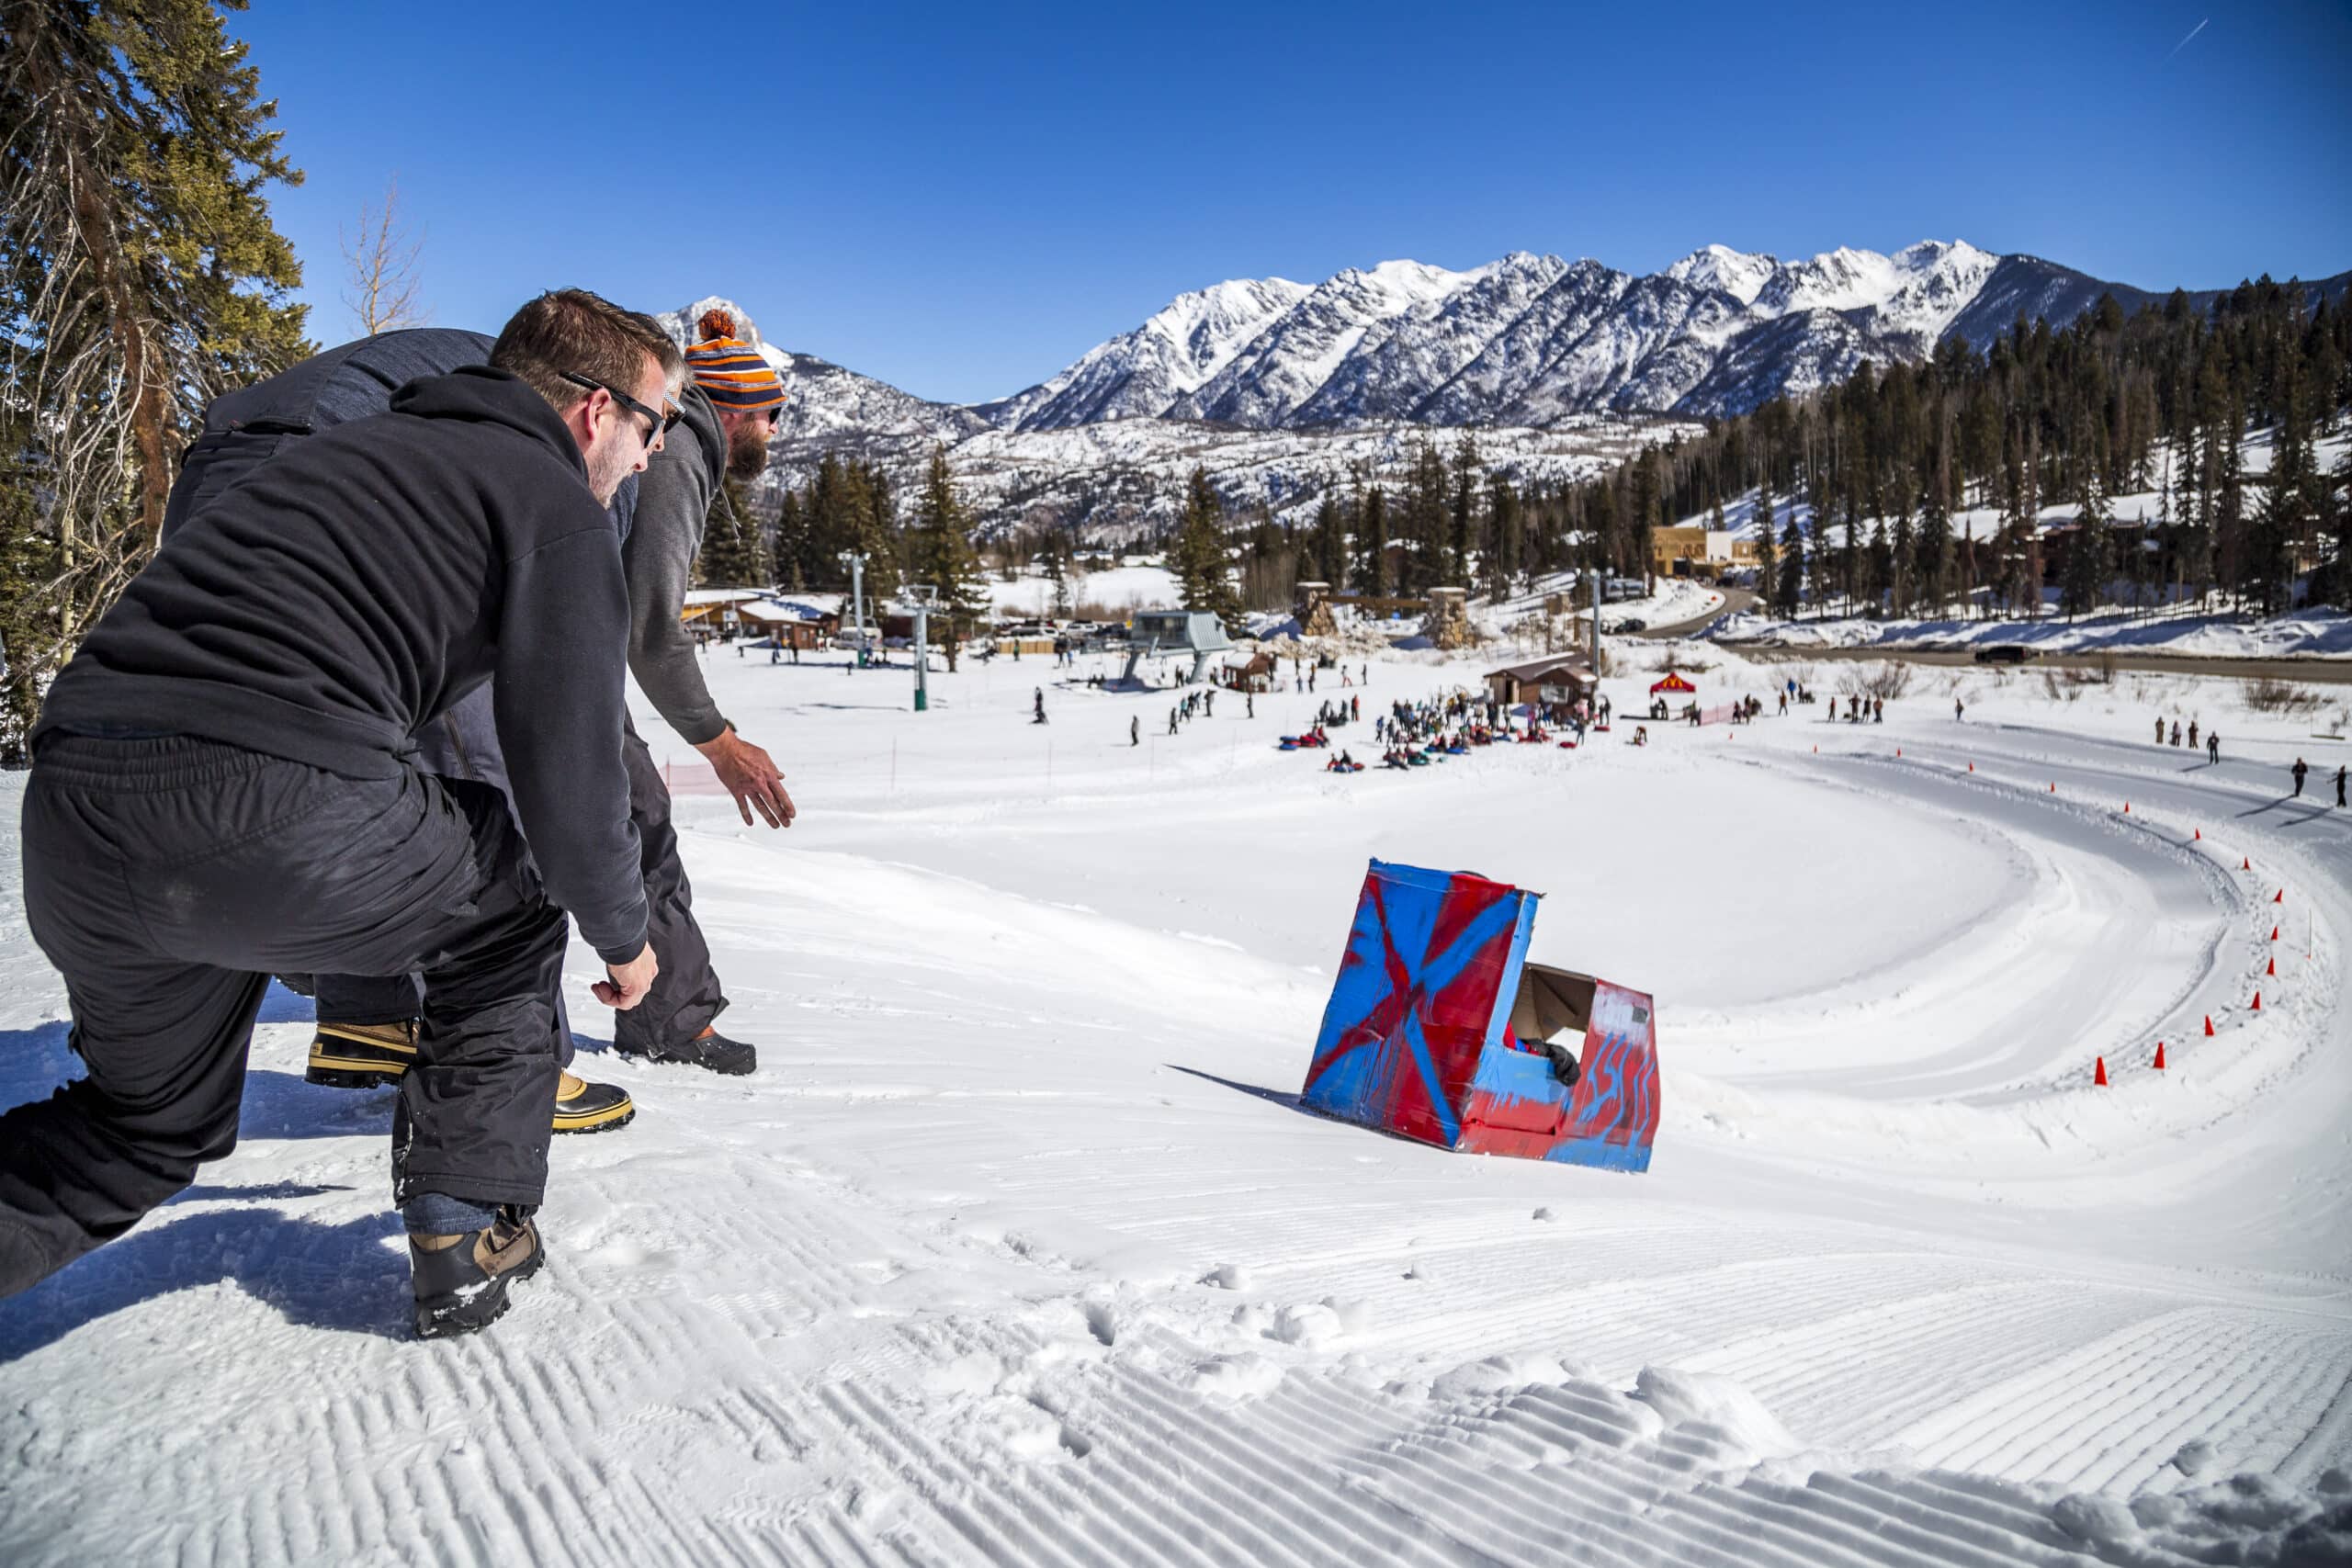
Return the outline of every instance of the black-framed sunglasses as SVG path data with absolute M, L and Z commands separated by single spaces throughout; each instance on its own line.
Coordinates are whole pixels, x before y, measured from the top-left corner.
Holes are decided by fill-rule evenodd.
M 650 448 L 655 437 L 666 434 L 683 416 L 683 410 L 673 403 L 664 412 L 657 412 L 620 389 L 602 381 L 578 373 L 563 372 L 562 378 L 573 384 L 593 389 L 603 389 L 627 410 L 645 420 L 648 427 L 642 443 Z

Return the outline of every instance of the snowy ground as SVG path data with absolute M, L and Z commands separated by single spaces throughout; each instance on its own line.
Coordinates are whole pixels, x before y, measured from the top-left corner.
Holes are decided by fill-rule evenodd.
M 633 1127 L 557 1144 L 548 1269 L 489 1335 L 435 1346 L 405 1337 L 405 1262 L 384 1194 L 389 1097 L 304 1086 L 307 1003 L 277 992 L 255 1042 L 241 1148 L 134 1233 L 0 1311 L 0 1557 L 9 1561 L 1285 1563 L 1661 1562 L 1815 1564 L 2343 1561 L 2311 1516 L 2352 1516 L 2352 1039 L 2343 938 L 2352 928 L 2352 820 L 2285 793 L 2284 762 L 2342 763 L 2341 714 L 2247 715 L 2234 683 L 2135 676 L 2052 700 L 2037 672 L 1936 671 L 1864 728 L 1803 716 L 1561 750 L 1500 747 L 1416 773 L 1335 777 L 1272 746 L 1333 691 L 1235 702 L 1167 738 L 1167 697 L 1059 687 L 1046 660 L 933 675 L 933 713 L 908 714 L 909 673 L 771 665 L 718 651 L 709 670 L 729 715 L 782 759 L 804 818 L 786 834 L 744 829 L 690 750 L 670 747 L 698 906 L 763 1072 L 744 1081 L 586 1058 L 638 1096 Z M 1482 872 L 1545 892 L 1533 953 L 1656 992 L 1667 1073 L 1656 1163 L 1644 1177 L 1449 1155 L 1303 1114 L 1294 1102 L 1367 854 Z M 35 1097 L 70 1072 L 60 987 L 28 942 L 13 886 L 0 904 L 0 1099 Z M 2158 711 L 2223 727 L 2225 761 L 2145 742 Z M 1478 666 L 1375 665 L 1373 700 L 1470 679 Z M 1702 647 L 1703 702 L 1778 679 Z M 597 1032 L 578 961 L 574 1016 Z M 1053 723 L 1023 722 L 1042 682 Z

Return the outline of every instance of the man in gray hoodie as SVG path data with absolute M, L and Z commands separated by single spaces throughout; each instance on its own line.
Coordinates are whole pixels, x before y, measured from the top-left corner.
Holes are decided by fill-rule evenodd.
M 683 428 L 640 479 L 633 521 L 624 549 L 630 603 L 629 667 L 639 684 L 670 727 L 705 756 L 735 802 L 745 825 L 789 826 L 796 811 L 769 753 L 741 737 L 713 701 L 680 615 L 707 525 L 749 527 L 725 498 L 724 480 L 755 479 L 765 468 L 769 440 L 786 401 L 780 378 L 754 345 L 739 339 L 733 318 L 715 309 L 698 319 L 696 342 L 685 354 L 690 384 L 682 391 Z M 643 843 L 651 940 L 664 967 L 645 1004 L 617 1022 L 614 1048 L 625 1055 L 699 1066 L 722 1074 L 750 1074 L 757 1066 L 754 1047 L 719 1035 L 713 1021 L 728 1004 L 691 909 L 691 890 L 677 853 L 668 794 L 644 744 L 631 728 L 625 742 L 633 780 L 632 814 Z

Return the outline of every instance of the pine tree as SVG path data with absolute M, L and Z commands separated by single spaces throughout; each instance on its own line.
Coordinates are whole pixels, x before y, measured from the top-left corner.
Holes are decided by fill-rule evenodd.
M 1773 602 L 1778 589 L 1778 546 L 1774 529 L 1774 516 L 1770 485 L 1759 485 L 1753 520 L 1756 530 L 1758 562 L 1756 587 L 1758 596 L 1768 604 Z
M 782 587 L 793 592 L 805 592 L 812 575 L 813 558 L 807 509 L 799 491 L 787 490 L 782 496 L 775 523 L 772 567 Z
M 730 478 L 724 480 L 713 497 L 695 568 L 695 579 L 701 587 L 763 588 L 771 585 L 773 576 L 762 528 L 752 511 L 747 484 Z
M 1487 596 L 1491 601 L 1508 597 L 1518 576 L 1525 549 L 1524 505 L 1517 489 L 1509 479 L 1498 473 L 1490 483 L 1487 509 L 1490 538 L 1481 558 Z
M 212 398 L 287 366 L 303 354 L 303 308 L 289 301 L 301 273 L 291 248 L 274 227 L 264 193 L 271 182 L 298 183 L 243 45 L 232 39 L 212 0 L 17 0 L 0 9 L 0 382 L 20 419 L 0 461 L 11 491 L 0 546 L 17 597 L 0 614 L 16 637 L 6 649 L 14 704 L 0 718 L 0 750 L 34 719 L 28 702 L 153 549 L 178 457 Z
M 1208 480 L 1204 468 L 1196 466 L 1188 477 L 1185 506 L 1177 538 L 1173 560 L 1185 609 L 1215 613 L 1228 626 L 1239 625 L 1240 608 L 1232 581 L 1223 508 Z
M 1318 579 L 1330 586 L 1335 592 L 1342 591 L 1341 581 L 1344 570 L 1344 524 L 1340 503 L 1336 493 L 1327 489 L 1318 505 L 1311 536 L 1313 566 Z
M 986 621 L 989 606 L 988 585 L 970 539 L 968 516 L 956 496 L 944 446 L 935 444 L 916 503 L 909 539 L 910 583 L 936 590 L 930 626 L 944 643 L 949 671 L 956 670 L 962 640 Z M 1048 551 L 1058 547 L 1049 541 Z
M 1474 547 L 1480 535 L 1479 505 L 1481 488 L 1481 459 L 1474 436 L 1465 432 L 1460 438 L 1453 455 L 1453 484 L 1442 573 L 1446 585 L 1467 586 L 1472 573 Z
M 1797 513 L 1792 506 L 1781 540 L 1780 577 L 1775 590 L 1775 604 L 1783 618 L 1795 618 L 1803 604 L 1806 562 L 1805 537 L 1799 525 Z
M 1395 590 L 1387 518 L 1388 511 L 1385 489 L 1375 484 L 1365 494 L 1361 511 L 1357 539 L 1362 564 L 1357 575 L 1358 587 L 1376 597 L 1388 597 Z

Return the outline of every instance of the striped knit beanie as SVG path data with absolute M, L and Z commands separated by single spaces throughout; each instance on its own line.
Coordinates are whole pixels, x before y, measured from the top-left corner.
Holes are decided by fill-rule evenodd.
M 750 412 L 779 406 L 787 401 L 779 376 L 756 347 L 736 337 L 736 323 L 727 311 L 715 309 L 705 313 L 696 323 L 702 340 L 685 353 L 686 366 L 695 382 L 720 412 Z

